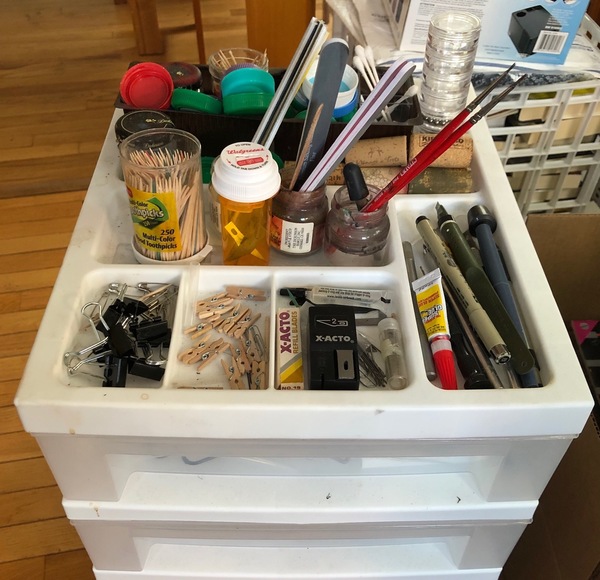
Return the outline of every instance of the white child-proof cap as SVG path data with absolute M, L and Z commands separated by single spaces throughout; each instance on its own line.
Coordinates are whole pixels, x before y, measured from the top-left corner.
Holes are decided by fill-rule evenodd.
M 219 195 L 232 201 L 244 203 L 249 203 L 267 200 L 274 196 L 280 189 L 281 181 L 278 166 L 268 150 L 264 146 L 250 142 L 238 142 L 224 148 L 220 155 L 213 164 L 212 185 Z

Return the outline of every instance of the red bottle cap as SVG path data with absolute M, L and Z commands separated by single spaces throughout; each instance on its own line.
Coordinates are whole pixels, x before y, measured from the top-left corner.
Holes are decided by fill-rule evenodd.
M 120 84 L 120 95 L 126 103 L 137 108 L 158 109 L 165 109 L 169 107 L 174 85 L 170 73 L 160 64 L 149 62 L 143 62 L 132 66 L 123 77 Z
M 445 350 L 439 350 L 433 354 L 434 364 L 443 389 L 446 390 L 457 390 L 457 380 L 455 368 L 454 357 L 452 351 L 443 349 Z

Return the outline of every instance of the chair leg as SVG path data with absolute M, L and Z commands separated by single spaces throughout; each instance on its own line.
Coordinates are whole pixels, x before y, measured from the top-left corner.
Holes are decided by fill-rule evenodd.
M 201 7 L 201 0 L 193 0 L 193 4 L 195 23 L 196 32 L 198 49 L 199 61 L 200 64 L 206 64 L 205 46 L 204 41 L 202 20 Z
M 139 55 L 163 54 L 164 50 L 163 40 L 159 29 L 156 5 L 156 0 L 128 0 L 131 13 L 138 51 Z

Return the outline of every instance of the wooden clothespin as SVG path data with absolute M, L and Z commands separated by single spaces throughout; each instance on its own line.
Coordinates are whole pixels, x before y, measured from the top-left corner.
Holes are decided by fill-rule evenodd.
M 261 315 L 260 313 L 253 316 L 250 311 L 249 315 L 242 320 L 238 322 L 233 330 L 233 336 L 236 338 L 241 338 L 246 332 L 249 327 L 255 325 Z
M 266 295 L 264 290 L 249 287 L 239 286 L 226 286 L 226 292 L 229 297 L 241 300 L 262 301 L 266 300 Z
M 229 343 L 225 343 L 221 337 L 211 343 L 201 357 L 201 362 L 196 369 L 197 374 L 206 366 L 221 354 L 221 353 L 226 351 L 229 347 Z
M 212 304 L 214 304 L 219 301 L 227 297 L 227 292 L 221 292 L 203 300 L 196 302 L 196 312 L 208 308 Z
M 221 363 L 228 381 L 230 388 L 236 390 L 244 389 L 245 387 L 242 377 L 233 361 L 229 366 L 226 361 L 222 359 Z
M 266 361 L 256 361 L 256 360 L 252 362 L 251 371 L 251 384 L 250 388 L 257 390 L 262 390 L 266 388 Z
M 224 321 L 220 328 L 221 331 L 228 335 L 231 335 L 239 320 L 243 320 L 247 316 L 251 309 L 241 307 L 236 314 L 229 317 Z

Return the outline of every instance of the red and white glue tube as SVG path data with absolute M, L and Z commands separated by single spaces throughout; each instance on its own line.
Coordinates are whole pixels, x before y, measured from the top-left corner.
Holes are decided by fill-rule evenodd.
M 448 390 L 456 390 L 458 386 L 453 353 L 450 340 L 447 312 L 442 284 L 440 268 L 438 268 L 411 283 L 415 293 L 420 314 L 432 352 L 435 367 L 443 389 Z

